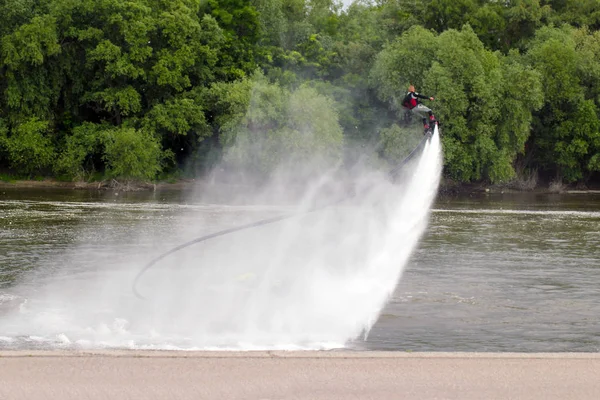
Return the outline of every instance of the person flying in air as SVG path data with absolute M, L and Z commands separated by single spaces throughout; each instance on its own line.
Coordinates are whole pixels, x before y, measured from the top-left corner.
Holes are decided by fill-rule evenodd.
M 416 92 L 414 86 L 410 85 L 407 93 L 403 101 L 402 105 L 416 115 L 423 117 L 423 121 L 425 132 L 430 128 L 429 123 L 433 124 L 436 122 L 432 110 L 419 102 L 419 99 L 427 99 L 433 101 L 435 97 L 430 97 L 422 95 Z M 428 114 L 429 118 L 427 118 L 423 115 Z

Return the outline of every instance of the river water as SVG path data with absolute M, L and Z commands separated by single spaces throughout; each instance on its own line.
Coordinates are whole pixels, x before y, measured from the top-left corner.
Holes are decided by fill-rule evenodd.
M 430 215 L 428 228 L 407 264 L 399 284 L 368 335 L 347 343 L 346 347 L 361 350 L 436 351 L 564 352 L 571 351 L 600 352 L 600 194 L 480 194 L 470 196 L 438 199 Z M 94 307 L 93 313 L 100 313 L 97 304 L 88 303 L 80 292 L 90 290 L 85 283 L 109 272 L 122 281 L 123 291 L 130 286 L 132 273 L 118 275 L 119 269 L 134 257 L 141 259 L 134 267 L 139 268 L 151 255 L 186 240 L 179 227 L 189 226 L 184 235 L 197 235 L 275 214 L 269 207 L 224 206 L 190 202 L 188 193 L 177 191 L 131 193 L 2 188 L 0 192 L 0 328 L 3 319 L 32 304 L 27 294 L 39 292 L 46 282 L 66 281 L 82 283 L 49 287 L 65 292 L 63 299 L 81 301 L 81 308 Z M 36 329 L 37 320 L 31 322 L 27 337 L 17 337 L 0 331 L 0 348 L 54 348 L 57 344 Z M 118 334 L 120 327 L 118 319 L 107 330 L 112 335 Z M 67 338 L 57 343 L 68 346 L 78 345 Z M 352 307 L 342 308 L 339 313 L 353 313 Z M 57 326 L 70 321 L 56 320 Z

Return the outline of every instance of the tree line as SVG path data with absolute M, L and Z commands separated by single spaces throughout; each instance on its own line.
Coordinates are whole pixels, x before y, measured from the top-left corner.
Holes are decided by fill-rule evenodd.
M 19 176 L 50 176 L 71 181 L 116 178 L 148 180 L 206 172 L 220 160 L 268 176 L 278 164 L 299 162 L 315 156 L 350 164 L 356 156 L 355 145 L 368 144 L 378 162 L 393 162 L 404 149 L 411 130 L 402 124 L 405 114 L 400 104 L 409 84 L 436 99 L 431 105 L 442 124 L 446 177 L 459 182 L 506 183 L 535 175 L 546 181 L 593 185 L 600 182 L 600 0 L 358 0 L 345 9 L 338 0 L 0 0 L 0 170 Z

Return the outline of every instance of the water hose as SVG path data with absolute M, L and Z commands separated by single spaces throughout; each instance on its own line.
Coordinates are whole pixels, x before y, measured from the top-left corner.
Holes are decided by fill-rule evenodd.
M 132 284 L 132 290 L 135 296 L 143 300 L 147 299 L 137 290 L 137 283 L 144 274 L 161 260 L 174 253 L 195 244 L 228 234 L 277 222 L 294 217 L 311 213 L 336 205 L 342 202 L 346 201 L 355 197 L 356 193 L 354 192 L 346 196 L 333 202 L 311 208 L 293 213 L 265 219 L 239 226 L 230 228 L 199 237 L 179 245 L 156 257 L 146 264 L 137 274 Z M 432 136 L 431 134 L 427 133 L 413 151 L 389 172 L 390 177 L 394 180 L 403 166 L 410 161 Z

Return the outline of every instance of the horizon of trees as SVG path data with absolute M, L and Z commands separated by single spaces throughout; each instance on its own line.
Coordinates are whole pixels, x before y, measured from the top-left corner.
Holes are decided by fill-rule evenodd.
M 536 175 L 545 182 L 600 184 L 600 0 L 358 0 L 345 9 L 337 0 L 4 0 L 0 2 L 0 171 L 21 176 L 48 176 L 69 180 L 129 179 L 146 180 L 205 173 L 220 162 L 267 177 L 281 162 L 293 167 L 316 157 L 327 162 L 353 164 L 358 156 L 354 147 L 364 148 L 379 165 L 393 164 L 416 133 L 414 127 L 405 127 L 401 101 L 409 84 L 436 99 L 431 105 L 443 125 L 444 175 L 460 183 L 478 182 L 507 183 Z

